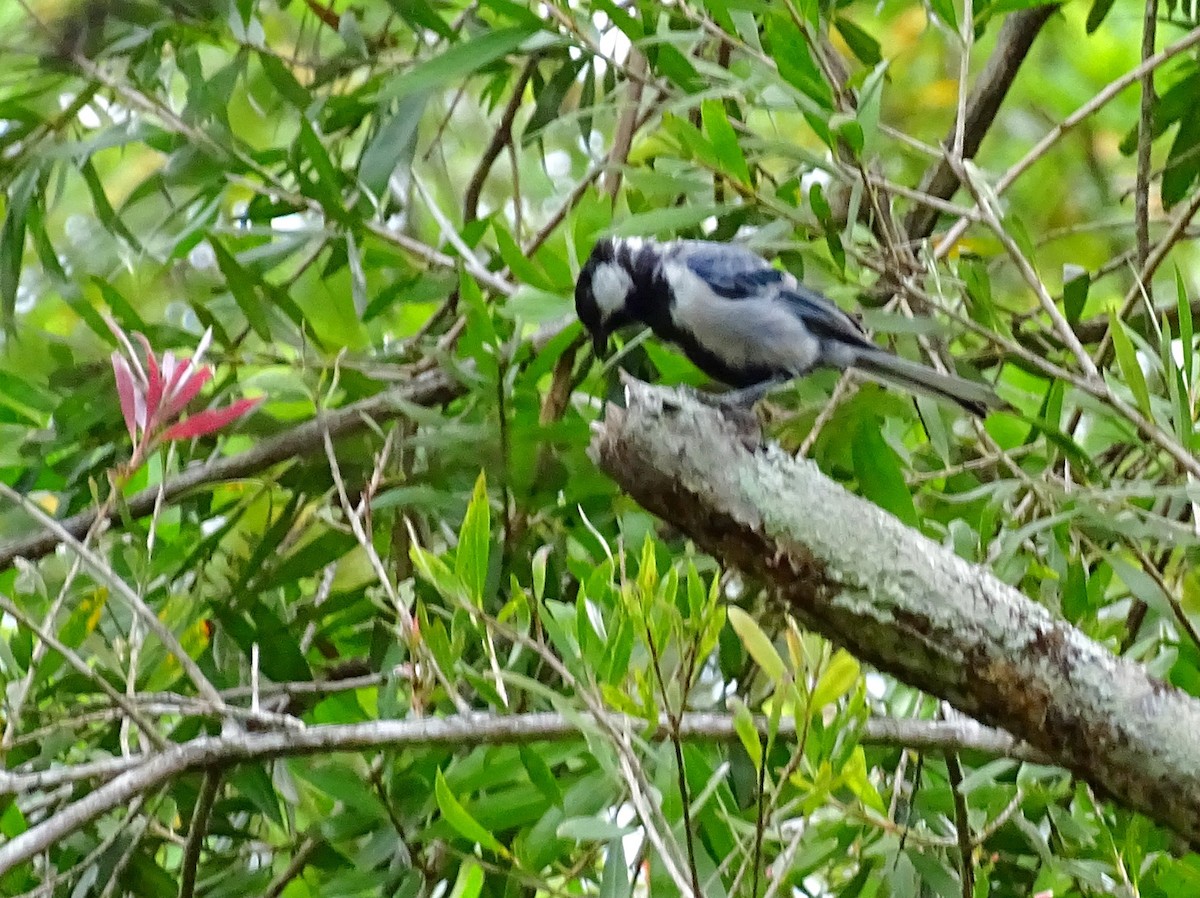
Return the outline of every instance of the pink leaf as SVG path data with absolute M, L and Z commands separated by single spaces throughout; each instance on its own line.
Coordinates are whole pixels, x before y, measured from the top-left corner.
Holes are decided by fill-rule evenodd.
M 137 382 L 127 359 L 118 352 L 113 352 L 111 356 L 119 399 L 124 419 L 132 440 L 137 441 L 137 427 L 145 425 L 145 398 Z
M 226 407 L 206 410 L 191 416 L 185 420 L 170 427 L 162 434 L 165 440 L 176 440 L 202 436 L 218 431 L 233 421 L 248 413 L 262 402 L 265 397 L 241 399 Z
M 158 411 L 163 395 L 163 383 L 162 374 L 156 357 L 151 345 L 146 337 L 141 332 L 135 332 L 134 336 L 141 342 L 146 355 L 147 381 L 147 394 L 146 401 L 148 413 L 148 417 L 154 417 Z
M 174 389 L 169 391 L 162 419 L 167 422 L 178 416 L 212 376 L 212 369 L 204 366 L 190 374 Z M 185 362 L 180 367 L 180 372 L 186 372 L 192 369 L 190 362 Z

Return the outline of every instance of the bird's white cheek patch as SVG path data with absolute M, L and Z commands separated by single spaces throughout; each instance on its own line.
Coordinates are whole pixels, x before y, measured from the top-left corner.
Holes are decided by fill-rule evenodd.
M 623 307 L 633 286 L 631 276 L 621 267 L 614 264 L 599 265 L 593 275 L 593 296 L 603 316 L 607 317 Z

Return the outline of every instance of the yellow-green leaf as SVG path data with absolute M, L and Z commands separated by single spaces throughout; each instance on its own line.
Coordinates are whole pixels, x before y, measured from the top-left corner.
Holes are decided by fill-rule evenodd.
M 734 709 L 733 721 L 735 731 L 755 767 L 756 771 L 761 768 L 762 760 L 762 744 L 752 714 L 747 706 L 739 700 L 735 699 L 730 702 Z
M 476 482 L 472 498 L 460 529 L 456 559 L 455 572 L 465 585 L 473 602 L 477 605 L 481 605 L 487 576 L 490 542 L 490 517 L 485 474 L 481 472 Z
M 812 692 L 811 707 L 813 713 L 817 713 L 825 706 L 838 700 L 852 689 L 859 679 L 860 669 L 858 661 L 845 650 L 838 650 L 834 655 L 829 665 L 822 674 Z
M 752 617 L 743 610 L 732 605 L 727 612 L 728 620 L 749 654 L 773 683 L 777 685 L 783 681 L 786 675 L 786 668 L 782 659 L 769 638 Z

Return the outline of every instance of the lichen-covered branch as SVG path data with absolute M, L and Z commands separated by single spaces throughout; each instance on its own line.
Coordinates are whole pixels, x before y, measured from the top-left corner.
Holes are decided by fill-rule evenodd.
M 811 462 L 796 459 L 747 431 L 746 426 L 686 393 L 634 383 L 627 385 L 628 408 L 610 408 L 590 447 L 598 464 L 647 509 L 670 521 L 719 559 L 765 581 L 798 619 L 884 671 L 947 701 L 966 714 L 1009 731 L 1124 804 L 1172 828 L 1194 846 L 1200 846 L 1200 702 L 1153 677 L 1136 664 L 1115 655 L 977 565 L 970 564 L 824 476 Z

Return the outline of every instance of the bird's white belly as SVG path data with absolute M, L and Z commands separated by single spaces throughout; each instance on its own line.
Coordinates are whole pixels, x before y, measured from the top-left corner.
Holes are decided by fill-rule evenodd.
M 786 306 L 773 298 L 753 299 L 728 299 L 718 296 L 694 277 L 686 290 L 676 290 L 673 318 L 678 326 L 691 332 L 699 343 L 736 368 L 768 368 L 798 374 L 808 371 L 817 361 L 820 351 L 819 342 Z

